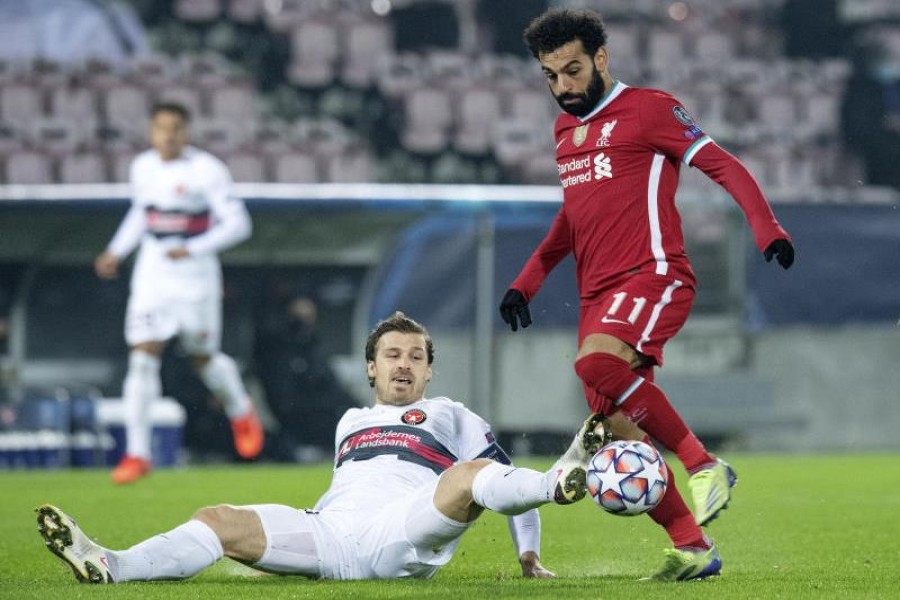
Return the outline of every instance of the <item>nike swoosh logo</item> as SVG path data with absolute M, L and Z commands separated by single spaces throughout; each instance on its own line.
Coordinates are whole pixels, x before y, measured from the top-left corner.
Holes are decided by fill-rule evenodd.
M 559 149 L 561 145 L 565 142 L 565 137 L 556 144 L 556 149 Z
M 631 325 L 633 324 L 626 321 L 615 319 L 611 319 L 606 316 L 604 316 L 601 320 L 602 323 L 613 323 L 627 325 Z

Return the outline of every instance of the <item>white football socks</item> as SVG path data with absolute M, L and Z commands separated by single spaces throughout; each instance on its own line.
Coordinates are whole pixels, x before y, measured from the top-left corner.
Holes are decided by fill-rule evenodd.
M 212 565 L 225 555 L 220 541 L 214 531 L 206 524 L 198 520 L 191 520 L 166 533 L 160 534 L 146 540 L 124 551 L 106 551 L 112 577 L 116 582 L 187 578 L 196 574 Z
M 160 367 L 161 359 L 142 350 L 132 350 L 129 355 L 128 371 L 123 383 L 123 398 L 124 422 L 126 437 L 126 454 L 148 460 L 151 460 L 151 439 L 152 425 L 149 413 L 150 403 L 161 395 Z
M 507 515 L 517 515 L 551 501 L 556 480 L 554 473 L 543 473 L 529 469 L 510 466 L 493 462 L 477 472 L 472 485 L 472 492 L 475 502 L 482 507 Z
M 223 404 L 227 416 L 232 419 L 246 415 L 251 410 L 252 406 L 247 392 L 235 361 L 227 355 L 220 352 L 212 356 L 204 368 L 199 373 L 204 383 Z

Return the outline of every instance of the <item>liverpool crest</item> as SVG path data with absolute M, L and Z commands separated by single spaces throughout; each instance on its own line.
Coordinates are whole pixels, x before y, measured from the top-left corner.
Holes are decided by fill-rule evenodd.
M 580 146 L 585 142 L 590 124 L 586 124 L 575 128 L 572 138 L 573 143 L 576 147 Z
M 617 120 L 612 120 L 614 121 L 604 123 L 601 129 L 601 135 L 597 143 L 597 147 L 608 147 L 610 143 L 609 139 L 617 123 Z

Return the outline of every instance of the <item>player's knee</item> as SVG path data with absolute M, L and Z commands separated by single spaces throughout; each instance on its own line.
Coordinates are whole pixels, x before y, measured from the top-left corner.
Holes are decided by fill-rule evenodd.
M 217 533 L 221 539 L 220 530 L 224 529 L 230 521 L 230 518 L 235 510 L 231 505 L 222 504 L 220 505 L 204 507 L 196 511 L 191 519 L 202 521 Z
M 210 355 L 192 355 L 191 359 L 193 367 L 195 371 L 200 372 L 204 370 L 210 362 L 212 358 Z
M 456 499 L 463 502 L 471 500 L 471 489 L 474 478 L 479 469 L 474 462 L 464 462 L 456 465 L 445 473 L 449 476 L 446 477 L 449 490 Z
M 470 522 L 476 519 L 484 509 L 475 502 L 473 491 L 473 484 L 476 476 L 490 461 L 486 459 L 476 459 L 478 460 L 458 463 L 443 473 L 438 483 L 433 500 L 436 508 L 443 514 L 459 522 Z
M 204 507 L 195 512 L 192 518 L 202 522 L 211 528 L 218 538 L 226 556 L 247 564 L 253 564 L 261 558 L 265 549 L 266 538 L 259 515 L 253 509 L 224 504 L 214 506 Z
M 474 503 L 472 492 L 473 483 L 477 474 L 488 464 L 493 462 L 487 459 L 475 459 L 477 460 L 463 462 L 456 464 L 452 468 L 445 472 L 441 479 L 446 483 L 444 491 L 453 497 L 455 501 L 462 505 L 468 505 Z
M 610 380 L 623 371 L 629 371 L 628 365 L 621 359 L 611 354 L 596 352 L 584 356 L 576 360 L 574 367 L 577 375 L 587 386 L 609 396 Z
M 160 358 L 164 350 L 165 345 L 163 342 L 151 341 L 146 342 L 141 342 L 129 347 L 132 353 L 137 352 L 146 354 L 156 358 Z
M 158 376 L 160 365 L 160 357 L 154 354 L 134 347 L 129 353 L 128 366 L 128 374 L 132 376 L 143 377 L 141 376 L 154 377 Z
M 222 504 L 202 508 L 195 512 L 191 519 L 200 521 L 209 526 L 220 540 L 226 555 L 231 555 L 235 543 L 240 541 L 239 515 L 237 510 L 233 505 Z

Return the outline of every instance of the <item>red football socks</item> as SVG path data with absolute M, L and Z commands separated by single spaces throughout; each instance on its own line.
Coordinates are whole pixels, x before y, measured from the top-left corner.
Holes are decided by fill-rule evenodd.
M 636 375 L 625 360 L 607 353 L 592 353 L 575 362 L 575 371 L 585 384 L 599 395 L 610 397 L 622 412 L 666 449 L 676 454 L 689 473 L 715 460 L 691 431 L 660 388 L 650 381 Z
M 657 506 L 647 513 L 653 520 L 665 529 L 675 548 L 686 548 L 709 549 L 709 543 L 684 501 L 677 488 L 674 476 L 669 467 L 666 492 Z M 650 444 L 650 440 L 645 437 L 644 442 Z

